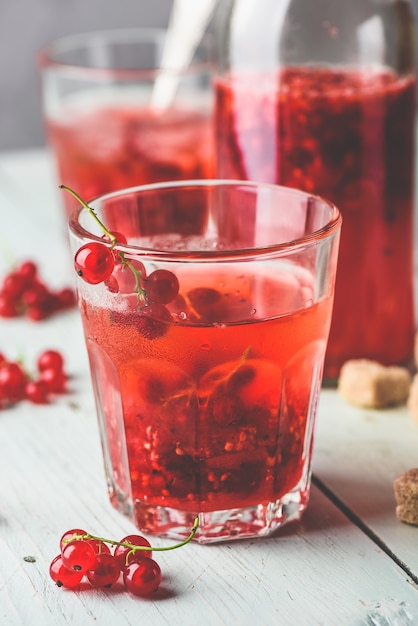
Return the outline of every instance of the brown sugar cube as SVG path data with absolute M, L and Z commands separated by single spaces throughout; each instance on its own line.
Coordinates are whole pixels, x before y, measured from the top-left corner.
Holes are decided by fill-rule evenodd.
M 396 503 L 397 503 L 396 512 L 398 519 L 406 523 L 414 525 L 418 525 L 418 468 L 412 468 L 396 478 L 394 482 L 394 491 Z
M 348 361 L 342 366 L 338 383 L 338 391 L 346 401 L 354 405 L 365 408 L 383 408 L 398 405 L 406 402 L 410 388 L 410 375 L 406 368 L 395 366 L 385 366 L 375 361 L 364 359 L 354 359 Z
M 414 374 L 410 388 L 409 396 L 407 402 L 407 406 L 410 413 L 413 418 L 418 421 L 418 374 Z

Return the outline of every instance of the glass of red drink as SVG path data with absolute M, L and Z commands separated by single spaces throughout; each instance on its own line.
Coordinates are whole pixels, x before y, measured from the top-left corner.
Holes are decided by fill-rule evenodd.
M 179 538 L 187 535 L 197 514 L 200 522 L 196 539 L 202 543 L 245 537 L 269 535 L 286 522 L 299 518 L 308 504 L 313 433 L 331 317 L 341 218 L 334 205 L 316 196 L 283 187 L 261 183 L 211 180 L 152 184 L 111 193 L 94 200 L 90 206 L 115 239 L 111 241 L 86 207 L 78 207 L 70 218 L 70 239 L 76 261 L 82 258 L 81 251 L 99 246 L 100 254 L 113 259 L 109 271 L 102 272 L 104 264 L 78 269 L 77 288 L 95 395 L 111 503 L 130 516 L 141 531 Z M 173 206 L 205 206 L 206 221 L 200 234 L 185 234 L 184 224 L 173 218 Z M 248 215 L 253 215 L 253 229 L 248 229 Z M 149 228 L 158 214 L 158 228 Z
M 161 76 L 160 66 L 166 35 L 166 30 L 144 28 L 92 32 L 65 37 L 53 42 L 39 53 L 38 61 L 41 79 L 43 107 L 47 138 L 55 161 L 59 181 L 77 190 L 87 200 L 107 192 L 132 186 L 166 180 L 211 178 L 213 170 L 211 68 L 209 41 L 205 39 L 198 47 L 189 67 L 182 72 L 168 71 L 163 75 L 177 84 L 175 94 L 169 103 L 155 100 L 156 82 Z M 77 204 L 73 198 L 67 194 L 64 199 L 68 215 Z M 201 222 L 197 221 L 195 228 L 199 230 Z

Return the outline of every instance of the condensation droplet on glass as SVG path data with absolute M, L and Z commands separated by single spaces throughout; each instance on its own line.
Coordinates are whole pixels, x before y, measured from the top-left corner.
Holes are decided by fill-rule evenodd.
M 211 325 L 214 327 L 219 328 L 226 328 L 226 324 L 219 322 L 215 322 Z
M 187 313 L 183 311 L 181 311 L 180 313 L 179 311 L 178 318 L 183 321 L 187 319 Z
M 253 316 L 255 315 L 257 311 L 256 308 L 254 308 L 250 311 L 250 315 Z

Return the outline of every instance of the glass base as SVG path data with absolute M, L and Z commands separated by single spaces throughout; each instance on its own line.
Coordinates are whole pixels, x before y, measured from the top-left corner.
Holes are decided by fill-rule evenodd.
M 240 508 L 207 512 L 194 512 L 175 509 L 167 507 L 147 505 L 141 502 L 132 503 L 129 498 L 120 492 L 110 489 L 110 500 L 114 507 L 122 513 L 130 517 L 138 529 L 146 534 L 157 535 L 179 540 L 186 538 L 190 533 L 196 517 L 199 516 L 199 526 L 193 541 L 202 544 L 206 544 L 240 539 L 271 536 L 286 523 L 300 519 L 307 506 L 309 498 L 309 486 L 305 484 L 303 488 L 299 486 L 276 501 Z

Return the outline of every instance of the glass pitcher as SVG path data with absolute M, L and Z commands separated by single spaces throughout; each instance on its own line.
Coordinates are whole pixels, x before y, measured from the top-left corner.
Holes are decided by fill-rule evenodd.
M 325 380 L 337 379 L 342 363 L 351 358 L 371 358 L 386 364 L 409 364 L 412 358 L 415 328 L 413 281 L 413 228 L 416 88 L 415 83 L 415 28 L 411 3 L 406 0 L 221 0 L 216 17 L 215 34 L 217 43 L 216 124 L 218 175 L 222 178 L 249 179 L 295 187 L 330 200 L 341 210 L 343 220 L 333 319 L 325 366 Z M 248 228 L 254 227 L 249 215 Z

